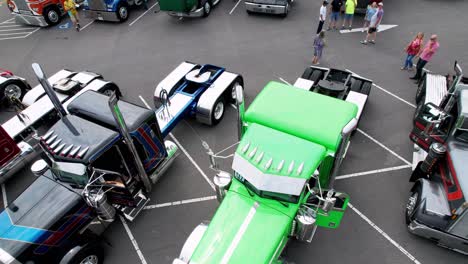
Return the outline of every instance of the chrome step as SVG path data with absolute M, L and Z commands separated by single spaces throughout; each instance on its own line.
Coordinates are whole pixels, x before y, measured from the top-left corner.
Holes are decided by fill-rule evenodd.
M 122 212 L 127 220 L 132 221 L 136 218 L 136 217 L 143 209 L 149 201 L 150 199 L 148 198 L 140 191 L 135 197 L 137 204 L 135 207 L 131 207 L 123 206 L 119 208 Z

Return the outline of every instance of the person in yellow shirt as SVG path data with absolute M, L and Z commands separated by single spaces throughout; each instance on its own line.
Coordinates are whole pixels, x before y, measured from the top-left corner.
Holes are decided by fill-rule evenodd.
M 78 13 L 76 9 L 76 3 L 73 1 L 75 0 L 65 0 L 64 3 L 64 8 L 67 12 L 75 27 L 77 31 L 80 31 L 79 17 Z
M 352 28 L 353 17 L 354 15 L 357 4 L 357 0 L 346 0 L 345 5 L 345 15 L 343 21 L 342 29 L 345 29 L 346 25 L 346 23 L 347 21 L 349 25 L 348 27 L 350 31 Z

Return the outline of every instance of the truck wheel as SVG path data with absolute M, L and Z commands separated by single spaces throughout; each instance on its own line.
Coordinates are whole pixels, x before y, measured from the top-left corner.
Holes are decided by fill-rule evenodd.
M 369 96 L 370 94 L 371 89 L 372 85 L 373 84 L 369 82 L 365 82 L 362 86 L 361 89 L 361 93 Z
M 408 225 L 412 222 L 415 211 L 419 204 L 421 199 L 421 186 L 419 185 L 417 185 L 415 189 L 412 192 L 410 196 L 406 205 L 405 216 L 407 226 Z
M 417 104 L 414 114 L 413 119 L 416 119 L 419 114 L 421 111 L 424 105 L 423 103 L 418 103 L 420 104 Z M 422 99 L 423 102 L 425 100 L 425 96 L 423 96 Z
M 211 125 L 214 126 L 218 124 L 222 119 L 224 117 L 225 107 L 225 101 L 223 97 L 221 95 L 220 98 L 218 98 L 215 104 L 211 114 Z
M 0 93 L 3 95 L 0 97 L 5 98 L 9 98 L 14 97 L 20 100 L 21 101 L 26 93 L 26 88 L 18 83 L 12 83 L 8 85 L 7 85 L 2 89 L 0 89 Z
M 236 104 L 236 98 L 237 96 L 236 91 L 236 87 L 239 86 L 243 89 L 242 85 L 237 81 L 231 86 L 230 90 L 230 94 L 227 95 L 228 100 L 227 101 L 231 103 Z
M 127 20 L 129 15 L 128 8 L 128 6 L 126 4 L 122 3 L 118 6 L 116 13 L 119 20 L 119 22 L 123 22 Z
M 290 7 L 289 3 L 286 3 L 285 9 L 285 13 L 281 14 L 281 17 L 286 18 L 289 12 Z
M 424 95 L 424 90 L 425 84 L 424 86 L 425 81 L 424 79 L 420 85 L 418 85 L 418 88 L 416 92 L 415 100 L 416 104 L 419 104 L 420 103 L 422 98 Z
M 361 92 L 362 81 L 360 80 L 354 79 L 354 80 L 351 85 L 351 91 L 362 93 Z
M 43 16 L 46 22 L 49 26 L 52 26 L 57 24 L 60 22 L 61 18 L 59 9 L 55 6 L 48 6 L 50 7 L 46 7 L 44 13 L 43 11 Z
M 73 257 L 69 263 L 72 264 L 102 264 L 103 262 L 103 254 L 101 249 L 100 251 L 100 247 L 85 247 Z
M 312 75 L 313 69 L 309 67 L 307 69 L 306 68 L 304 72 L 301 77 L 301 78 L 306 79 L 310 79 L 311 73 Z
M 314 70 L 310 76 L 309 80 L 310 80 L 314 82 L 314 86 L 316 86 L 317 85 L 319 80 L 323 77 L 323 75 L 322 71 L 318 70 Z
M 203 6 L 203 17 L 208 17 L 211 11 L 212 7 L 212 5 L 210 1 L 206 1 L 204 5 Z

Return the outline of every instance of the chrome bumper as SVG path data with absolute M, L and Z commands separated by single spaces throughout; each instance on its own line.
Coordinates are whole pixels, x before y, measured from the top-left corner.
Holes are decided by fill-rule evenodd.
M 166 12 L 171 16 L 178 17 L 202 17 L 203 15 L 203 8 L 199 8 L 192 12 L 184 13 L 186 12 L 178 12 L 170 11 Z
M 457 236 L 431 228 L 414 220 L 409 224 L 408 229 L 410 233 L 432 240 L 436 240 L 439 246 L 443 247 L 459 252 L 463 254 L 468 255 L 468 240 L 461 238 Z
M 20 142 L 18 145 L 21 151 L 18 155 L 9 162 L 2 167 L 0 169 L 0 184 L 5 182 L 7 180 L 14 174 L 22 168 L 36 156 L 33 147 L 28 144 L 29 143 L 24 142 Z
M 120 21 L 118 17 L 116 12 L 107 11 L 87 10 L 83 10 L 85 17 L 90 18 L 94 20 L 107 21 L 118 22 Z
M 245 6 L 247 11 L 260 13 L 273 14 L 285 14 L 286 12 L 286 5 L 277 5 L 261 4 L 249 2 L 245 2 Z
M 18 23 L 31 25 L 43 27 L 49 26 L 48 25 L 43 16 L 29 15 L 22 14 L 13 12 L 12 14 L 15 16 L 15 22 Z

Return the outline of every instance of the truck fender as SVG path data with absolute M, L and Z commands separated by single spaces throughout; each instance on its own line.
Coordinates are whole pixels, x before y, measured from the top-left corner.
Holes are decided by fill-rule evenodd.
M 178 66 L 168 75 L 159 83 L 155 89 L 154 96 L 154 103 L 157 108 L 160 104 L 160 96 L 162 90 L 166 90 L 169 96 L 171 96 L 179 85 L 186 75 L 199 65 L 191 62 L 184 61 Z
M 189 263 L 190 259 L 205 233 L 208 227 L 209 223 L 208 221 L 207 221 L 200 224 L 195 228 L 187 239 L 182 248 L 180 255 L 178 259 L 176 259 L 174 263 Z
M 64 255 L 59 263 L 60 264 L 70 264 L 74 257 L 75 257 L 81 252 L 87 248 L 95 247 L 99 247 L 99 245 L 96 241 L 92 241 L 83 245 L 77 245 L 72 248 Z
M 45 95 L 45 92 L 41 84 L 39 84 L 27 92 L 25 96 L 23 98 L 22 103 L 27 106 L 29 106 L 36 102 L 38 100 Z M 49 83 L 52 85 L 56 83 L 58 81 L 64 78 L 68 78 L 77 73 L 64 69 L 63 69 L 48 78 Z
M 420 185 L 421 191 L 420 196 L 421 194 L 420 202 L 415 211 L 414 218 L 419 222 L 425 225 L 444 229 L 449 221 L 445 220 L 451 216 L 450 208 L 442 183 L 436 182 L 431 181 L 427 179 L 422 178 L 418 179 L 410 191 L 415 191 Z
M 224 71 L 215 81 L 201 96 L 198 101 L 196 109 L 196 118 L 198 122 L 209 125 L 212 125 L 212 120 L 211 116 L 214 109 L 215 104 L 220 97 L 226 98 L 225 103 L 230 103 L 236 98 L 232 98 L 233 94 L 234 84 L 238 83 L 243 86 L 243 81 L 242 77 L 238 74 L 233 73 Z

